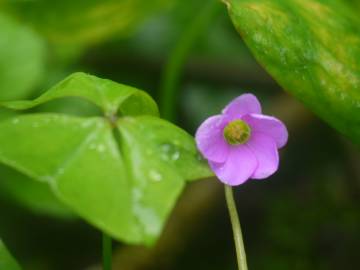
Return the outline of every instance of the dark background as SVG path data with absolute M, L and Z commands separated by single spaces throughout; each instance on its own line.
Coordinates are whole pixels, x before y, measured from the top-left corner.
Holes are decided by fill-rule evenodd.
M 360 269 L 358 254 L 360 243 L 360 174 L 358 150 L 349 140 L 343 137 L 315 116 L 310 111 L 280 88 L 277 84 L 256 62 L 232 26 L 224 6 L 220 4 L 218 9 L 197 37 L 184 65 L 174 108 L 177 116 L 175 122 L 192 134 L 205 118 L 220 111 L 231 99 L 245 92 L 255 93 L 264 105 L 264 112 L 282 119 L 287 124 L 290 136 L 287 147 L 281 150 L 281 165 L 278 173 L 264 181 L 250 181 L 236 188 L 236 195 L 250 269 L 298 270 L 313 269 Z M 161 80 L 166 62 L 205 5 L 205 1 L 187 1 L 168 4 L 143 16 L 130 29 L 81 42 L 70 42 L 75 29 L 61 29 L 70 41 L 55 40 L 48 34 L 54 26 L 50 23 L 43 29 L 47 17 L 61 20 L 62 14 L 49 4 L 37 15 L 48 14 L 39 20 L 31 8 L 26 12 L 31 4 L 20 1 L 9 5 L 1 11 L 30 28 L 44 38 L 46 46 L 46 64 L 42 78 L 33 88 L 20 98 L 34 98 L 55 83 L 75 71 L 83 71 L 146 90 L 159 102 Z M 114 243 L 114 269 L 133 270 L 236 269 L 236 263 L 231 229 L 225 203 L 222 185 L 215 179 L 208 179 L 188 185 L 171 217 L 161 238 L 155 247 L 151 249 Z M 75 218 L 58 219 L 30 210 L 2 190 L 0 194 L 0 235 L 24 269 L 46 270 L 98 269 L 101 258 L 101 233 L 84 222 Z M 38 110 L 49 111 L 64 111 L 76 114 L 86 113 L 87 108 L 71 101 L 62 101 L 45 106 Z M 0 179 L 16 173 L 8 168 L 1 168 Z M 92 0 L 87 4 L 92 5 L 97 1 Z

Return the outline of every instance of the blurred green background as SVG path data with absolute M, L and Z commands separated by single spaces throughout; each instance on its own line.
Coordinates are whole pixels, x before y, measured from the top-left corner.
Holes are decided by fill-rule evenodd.
M 301 104 L 282 90 L 277 84 L 256 62 L 236 32 L 223 5 L 219 3 L 202 26 L 201 32 L 196 35 L 183 67 L 181 79 L 177 85 L 176 103 L 172 105 L 176 115 L 175 122 L 192 134 L 205 118 L 220 111 L 231 99 L 245 92 L 254 92 L 264 104 L 264 112 L 282 119 L 288 125 L 290 136 L 288 145 L 281 153 L 281 166 L 278 173 L 266 181 L 250 181 L 235 190 L 242 224 L 250 269 L 295 269 L 359 269 L 358 250 L 360 243 L 360 179 L 359 154 L 356 147 L 316 117 Z M 165 65 L 180 44 L 186 43 L 186 36 L 199 15 L 210 1 L 201 0 L 185 1 L 166 0 L 146 1 L 142 0 L 36 1 L 0 1 L 0 100 L 26 99 L 35 97 L 74 71 L 83 71 L 148 91 L 158 102 Z M 101 233 L 79 219 L 52 198 L 46 187 L 36 183 L 9 168 L 0 166 L 0 236 L 25 270 L 100 269 L 101 251 Z M 114 269 L 130 270 L 237 269 L 231 231 L 221 184 L 215 178 L 189 184 L 173 213 L 159 242 L 151 249 L 114 244 Z M 62 100 L 38 107 L 37 111 L 61 112 L 79 115 L 93 114 L 91 106 L 76 100 Z M 0 109 L 0 120 L 14 113 Z

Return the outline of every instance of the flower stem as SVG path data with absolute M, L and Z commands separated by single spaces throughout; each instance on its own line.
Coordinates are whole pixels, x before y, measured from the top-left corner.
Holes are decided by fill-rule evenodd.
M 172 51 L 166 64 L 165 65 L 161 80 L 160 89 L 160 109 L 163 118 L 171 121 L 175 121 L 175 112 L 176 106 L 178 85 L 182 74 L 182 70 L 188 55 L 201 34 L 206 31 L 206 29 L 209 25 L 214 20 L 214 16 L 221 7 L 217 0 L 208 0 L 203 8 L 195 11 L 194 19 L 190 20 L 189 24 L 185 28 L 185 30 L 177 42 L 177 44 Z
M 111 237 L 104 232 L 103 231 L 102 240 L 103 266 L 103 270 L 111 270 L 112 268 L 112 241 Z
M 239 270 L 246 270 L 248 269 L 247 265 L 246 256 L 243 240 L 241 227 L 239 218 L 238 213 L 236 208 L 236 204 L 234 199 L 232 187 L 227 185 L 225 185 L 225 195 L 228 209 L 232 226 L 234 240 L 235 244 L 238 267 Z

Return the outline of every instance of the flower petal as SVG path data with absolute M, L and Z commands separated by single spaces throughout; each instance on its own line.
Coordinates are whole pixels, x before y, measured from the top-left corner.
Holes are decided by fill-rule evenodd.
M 252 151 L 245 145 L 240 146 L 231 148 L 228 158 L 225 163 L 217 163 L 209 161 L 210 166 L 220 181 L 228 185 L 234 186 L 239 185 L 245 182 L 250 178 L 254 171 L 257 167 L 257 161 Z
M 204 122 L 201 125 L 196 132 L 195 138 L 196 140 L 197 146 L 200 151 L 205 158 L 212 161 L 221 163 L 227 160 L 229 153 L 230 146 L 226 142 L 223 136 L 223 130 L 226 124 L 226 123 L 221 115 L 217 115 L 209 118 Z
M 252 113 L 259 114 L 261 114 L 261 106 L 258 100 L 254 95 L 250 94 L 243 94 L 235 99 L 224 108 L 222 112 L 224 114 L 231 120 L 240 118 L 241 116 Z
M 264 115 L 256 114 L 251 114 L 249 115 L 245 115 L 242 119 L 249 124 L 253 132 L 260 132 L 274 139 L 278 148 L 283 147 L 287 143 L 288 137 L 288 132 L 286 127 L 281 121 L 274 117 Z
M 276 172 L 278 168 L 279 164 L 279 159 L 278 150 L 275 142 L 272 138 L 265 135 L 261 133 L 256 133 L 256 132 L 252 134 L 251 139 L 247 142 L 248 147 L 252 150 L 257 160 L 258 165 L 256 169 L 250 178 L 257 179 L 263 179 L 268 177 Z

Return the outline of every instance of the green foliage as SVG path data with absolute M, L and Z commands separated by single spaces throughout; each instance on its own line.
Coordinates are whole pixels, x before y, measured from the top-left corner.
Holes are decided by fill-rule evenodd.
M 73 218 L 74 216 L 72 212 L 59 201 L 51 190 L 48 184 L 37 181 L 33 181 L 26 176 L 6 166 L 0 164 L 0 173 L 1 177 L 0 182 L 0 193 L 1 197 L 8 200 L 16 203 L 28 209 L 35 214 L 40 214 L 50 216 L 65 218 Z
M 357 10 L 355 11 L 360 12 L 360 2 L 357 0 L 344 0 L 347 2 L 352 5 L 353 5 L 353 7 Z
M 38 0 L 36 1 L 22 1 L 8 2 L 2 6 L 24 21 L 29 22 L 39 31 L 52 42 L 57 43 L 88 44 L 101 41 L 113 35 L 126 35 L 149 15 L 161 7 L 173 1 L 171 0 L 157 0 L 153 1 L 135 0 L 111 0 L 69 1 L 71 0 L 57 1 Z
M 44 75 L 45 57 L 45 48 L 44 43 L 41 37 L 28 27 L 21 24 L 5 14 L 0 13 L 0 30 L 1 34 L 0 45 L 0 101 L 22 98 L 29 96 L 40 82 Z M 0 190 L 2 197 L 14 200 L 20 204 L 24 205 L 34 211 L 59 216 L 63 216 L 70 211 L 63 208 L 46 186 L 33 181 L 28 181 L 27 177 L 14 172 L 0 165 Z M 6 118 L 14 115 L 14 112 L 0 108 L 0 121 Z
M 278 0 L 274 1 L 264 0 L 228 0 L 227 3 L 230 15 L 236 28 L 252 51 L 257 59 L 278 82 L 285 89 L 289 91 L 311 108 L 317 114 L 334 127 L 351 138 L 355 143 L 360 143 L 360 22 L 358 18 L 344 1 L 336 0 Z
M 0 269 L 9 270 L 18 270 L 22 269 L 20 267 L 14 259 L 6 248 L 4 244 L 0 238 Z
M 42 77 L 44 69 L 44 45 L 41 38 L 29 28 L 17 23 L 9 17 L 1 13 L 0 14 L 0 31 L 1 35 L 0 42 L 0 100 L 4 100 L 17 99 L 29 94 L 34 88 Z
M 151 244 L 159 236 L 165 220 L 173 206 L 186 181 L 206 177 L 212 175 L 206 164 L 199 156 L 193 138 L 178 127 L 158 118 L 158 110 L 154 101 L 144 92 L 128 86 L 81 73 L 75 73 L 67 78 L 33 101 L 25 101 L 3 102 L 2 105 L 8 108 L 19 110 L 29 109 L 50 100 L 67 97 L 76 97 L 86 99 L 102 109 L 104 117 L 80 117 L 51 113 L 26 114 L 6 119 L 0 122 L 0 161 L 39 181 L 49 184 L 56 196 L 72 210 L 92 224 L 107 232 L 117 239 L 132 243 L 140 243 Z

